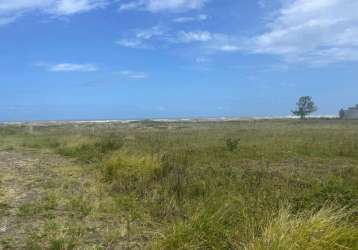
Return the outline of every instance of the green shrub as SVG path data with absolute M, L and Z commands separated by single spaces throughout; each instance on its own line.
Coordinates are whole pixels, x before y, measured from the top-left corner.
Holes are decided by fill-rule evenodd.
M 233 152 L 237 150 L 239 146 L 240 139 L 237 139 L 229 138 L 227 139 L 226 140 L 226 148 L 231 152 Z
M 112 190 L 118 193 L 123 192 L 128 193 L 135 192 L 139 195 L 144 196 L 144 193 L 150 191 L 151 182 L 153 173 L 158 166 L 155 160 L 148 156 L 137 157 L 129 156 L 124 153 L 120 154 L 116 154 L 107 160 L 104 161 L 99 165 L 104 181 L 111 183 Z
M 120 149 L 123 145 L 123 139 L 114 137 L 113 138 L 109 137 L 104 138 L 99 138 L 89 139 L 86 141 L 80 142 L 79 144 L 75 142 L 69 143 L 71 144 L 64 143 L 58 150 L 59 153 L 65 156 L 76 158 L 83 161 L 92 162 L 101 160 L 106 154 Z

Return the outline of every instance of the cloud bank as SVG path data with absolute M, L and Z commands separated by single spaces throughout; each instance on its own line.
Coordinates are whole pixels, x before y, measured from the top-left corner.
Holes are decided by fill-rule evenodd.
M 358 1 L 354 0 L 296 0 L 287 2 L 277 13 L 267 26 L 267 32 L 251 38 L 246 46 L 251 51 L 255 53 L 277 55 L 283 57 L 286 61 L 301 62 L 310 62 L 318 64 L 332 63 L 344 61 L 358 61 Z
M 108 0 L 0 0 L 0 24 L 7 24 L 14 21 L 21 16 L 25 14 L 33 11 L 37 11 L 49 15 L 58 16 L 62 16 L 71 15 L 92 10 L 98 8 L 102 8 L 108 4 Z

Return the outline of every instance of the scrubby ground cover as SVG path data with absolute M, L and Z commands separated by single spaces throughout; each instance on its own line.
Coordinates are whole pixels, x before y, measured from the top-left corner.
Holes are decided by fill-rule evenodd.
M 213 122 L 150 122 L 115 123 L 4 125 L 0 127 L 0 244 L 3 249 L 241 249 L 253 250 L 270 249 L 274 250 L 299 249 L 358 249 L 358 122 L 331 120 L 273 120 L 267 121 Z

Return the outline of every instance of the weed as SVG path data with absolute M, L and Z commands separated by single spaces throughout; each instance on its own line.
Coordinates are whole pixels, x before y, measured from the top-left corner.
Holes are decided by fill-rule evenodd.
M 240 139 L 235 139 L 230 138 L 226 139 L 226 145 L 227 149 L 231 152 L 233 152 L 237 150 L 239 146 Z
M 76 245 L 74 241 L 74 240 L 63 238 L 55 238 L 50 241 L 50 245 L 49 250 L 70 250 L 75 249 Z

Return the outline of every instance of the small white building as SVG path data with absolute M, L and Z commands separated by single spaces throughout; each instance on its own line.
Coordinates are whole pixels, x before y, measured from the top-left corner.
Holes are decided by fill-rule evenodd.
M 354 107 L 349 108 L 345 110 L 342 110 L 341 112 L 341 118 L 346 119 L 358 119 L 358 104 Z

